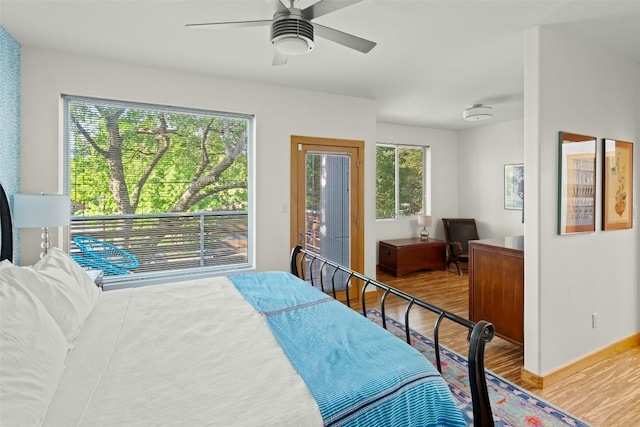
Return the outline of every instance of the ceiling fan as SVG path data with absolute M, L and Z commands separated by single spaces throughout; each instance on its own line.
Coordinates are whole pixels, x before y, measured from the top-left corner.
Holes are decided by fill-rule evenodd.
M 341 9 L 361 1 L 362 0 L 321 0 L 303 9 L 294 8 L 294 0 L 290 0 L 290 7 L 285 7 L 280 0 L 265 0 L 276 10 L 271 20 L 262 20 L 219 22 L 185 24 L 190 28 L 231 28 L 261 26 L 271 25 L 271 42 L 276 48 L 273 65 L 282 65 L 287 63 L 288 56 L 306 54 L 314 48 L 314 36 L 318 36 L 366 54 L 377 45 L 376 43 L 341 31 L 318 24 L 310 21 L 319 17 Z

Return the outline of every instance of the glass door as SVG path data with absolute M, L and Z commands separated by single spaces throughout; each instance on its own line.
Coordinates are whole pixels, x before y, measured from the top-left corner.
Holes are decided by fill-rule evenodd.
M 305 137 L 292 137 L 292 240 L 292 244 L 300 244 L 306 249 L 342 265 L 362 272 L 362 249 L 363 231 L 360 223 L 362 202 L 360 156 L 363 150 L 345 143 L 354 143 L 354 141 L 331 140 Z M 332 293 L 332 268 L 326 269 L 322 275 L 316 262 L 312 269 L 306 268 L 307 277 L 313 274 L 314 286 L 321 288 L 326 292 Z M 336 292 L 341 293 L 345 291 L 344 283 L 348 275 L 339 272 L 335 277 Z M 352 282 L 349 290 L 351 299 L 357 299 L 357 286 Z
M 350 212 L 349 189 L 349 174 L 350 156 L 346 154 L 335 154 L 307 151 L 305 163 L 305 217 L 303 246 L 309 250 L 335 262 L 341 265 L 350 266 Z M 342 284 L 347 277 L 341 274 L 335 278 L 337 283 Z M 344 291 L 344 286 L 338 286 L 337 290 Z M 320 277 L 317 269 L 313 277 Z

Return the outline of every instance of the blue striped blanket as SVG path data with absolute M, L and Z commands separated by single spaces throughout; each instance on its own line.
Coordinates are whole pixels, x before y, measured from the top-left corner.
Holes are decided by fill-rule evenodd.
M 435 368 L 419 352 L 396 337 L 293 275 L 281 271 L 232 275 L 227 277 L 254 308 L 265 316 L 266 322 L 285 353 L 306 384 L 317 403 L 326 426 L 442 427 L 447 426 L 465 426 L 464 420 L 453 399 L 447 385 Z

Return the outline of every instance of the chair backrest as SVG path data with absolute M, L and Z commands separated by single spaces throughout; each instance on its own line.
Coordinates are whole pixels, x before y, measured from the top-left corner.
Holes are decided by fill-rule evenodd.
M 94 238 L 87 236 L 76 236 L 73 241 L 82 254 L 73 258 L 80 264 L 89 267 L 101 269 L 107 274 L 126 274 L 128 270 L 134 269 L 138 267 L 139 263 L 136 257 L 128 252 L 110 243 Z
M 444 228 L 445 238 L 448 241 L 456 241 L 461 243 L 463 250 L 463 254 L 468 254 L 468 240 L 478 240 L 479 237 L 476 225 L 475 219 L 471 218 L 442 218 Z

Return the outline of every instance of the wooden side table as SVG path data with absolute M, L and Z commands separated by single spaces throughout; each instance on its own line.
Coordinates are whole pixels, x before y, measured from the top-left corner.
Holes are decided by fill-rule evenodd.
M 446 242 L 431 238 L 425 241 L 418 238 L 403 239 L 389 240 L 379 242 L 379 267 L 384 270 L 398 277 L 408 273 L 425 269 L 435 269 L 446 270 Z

